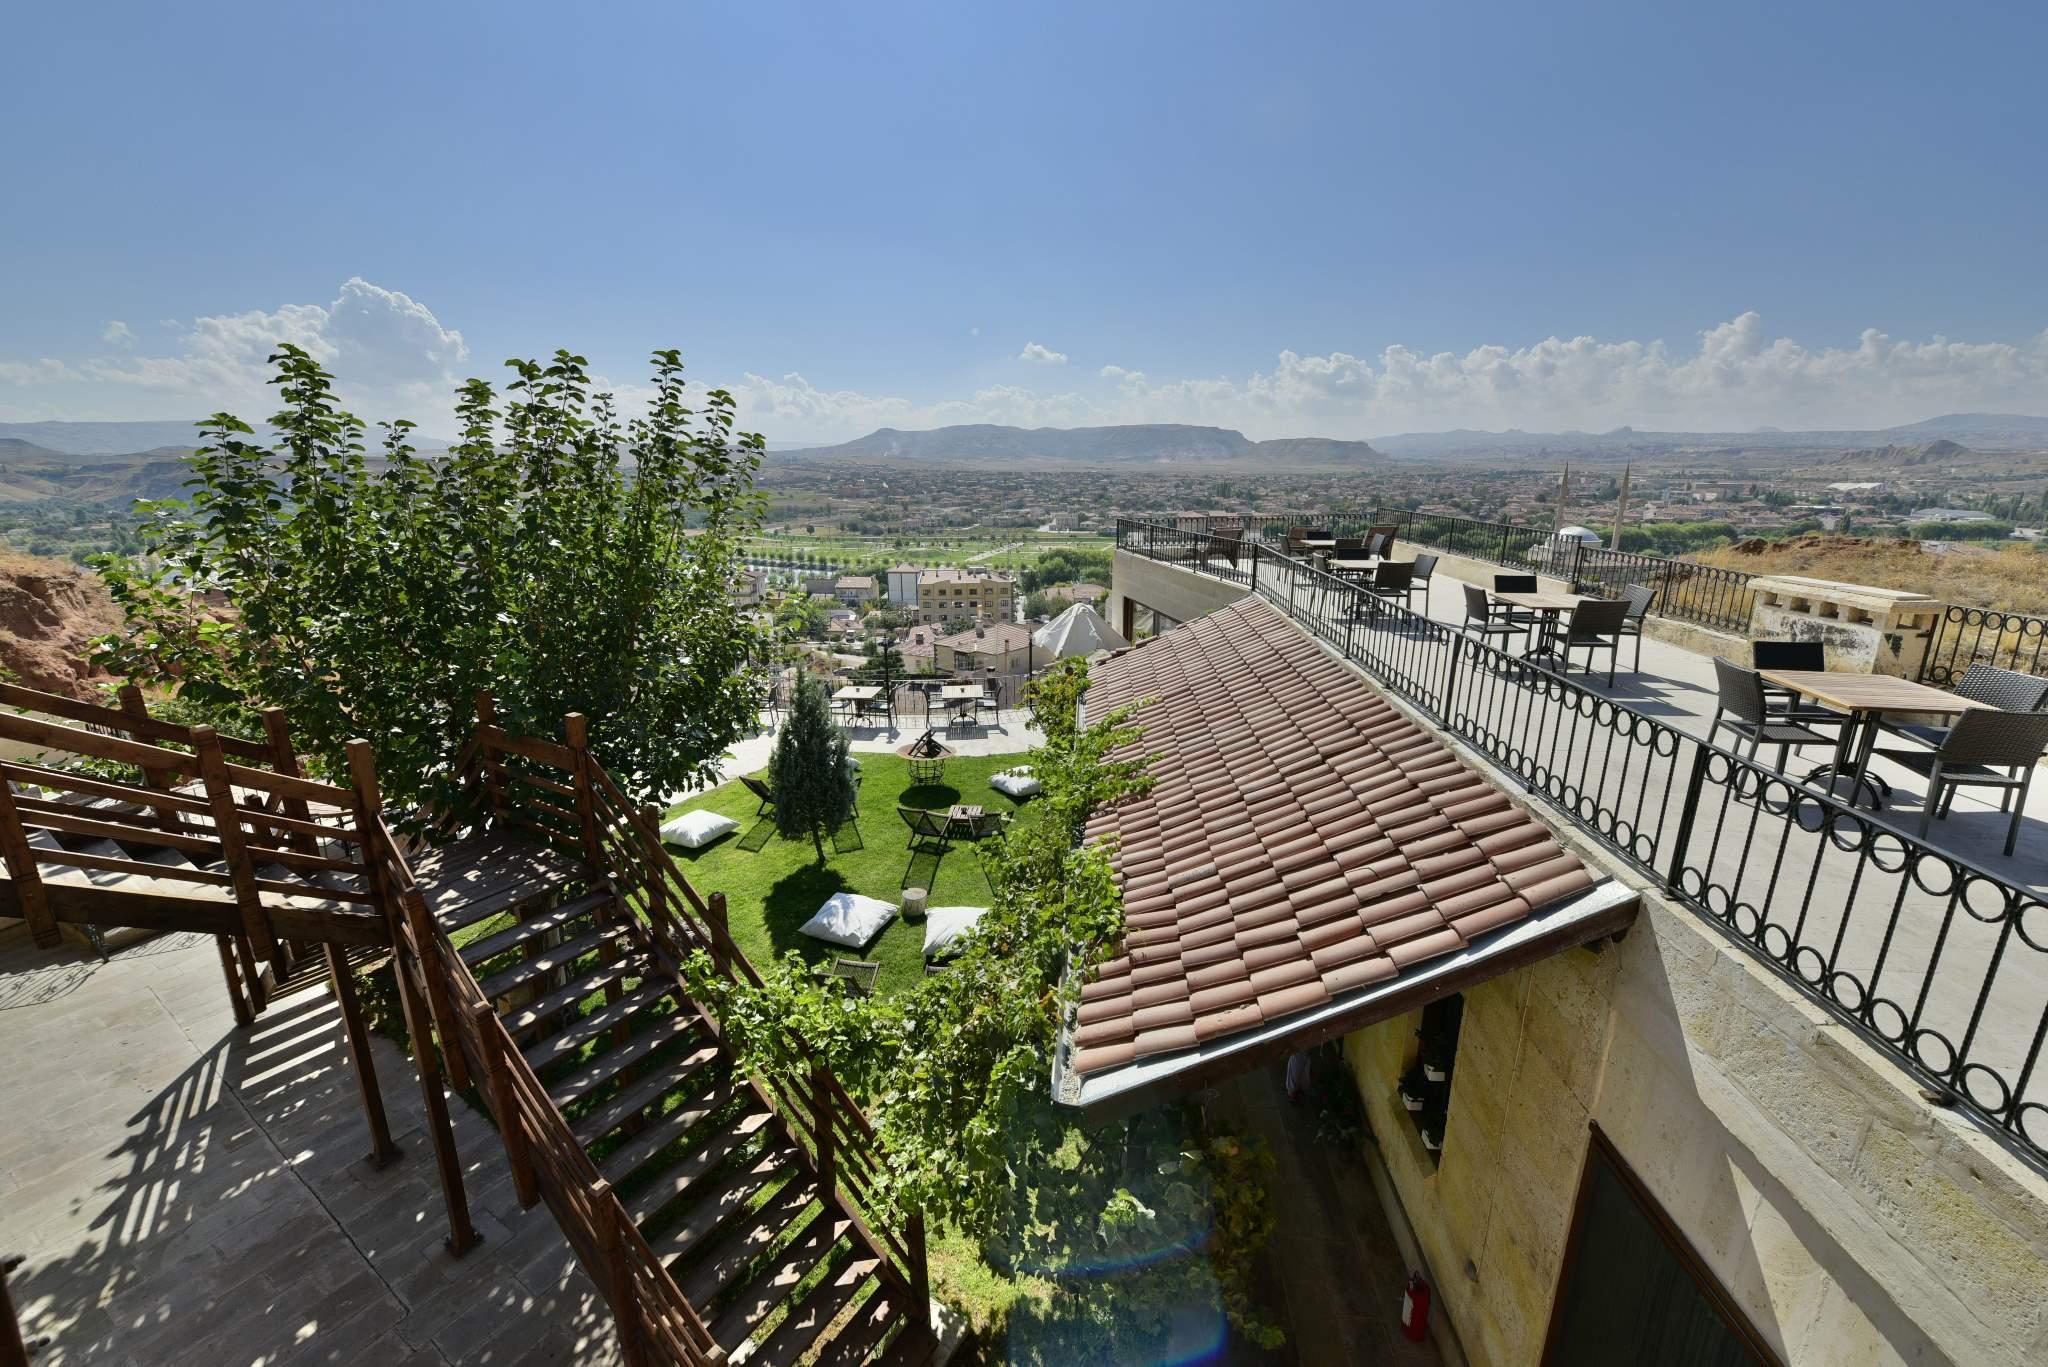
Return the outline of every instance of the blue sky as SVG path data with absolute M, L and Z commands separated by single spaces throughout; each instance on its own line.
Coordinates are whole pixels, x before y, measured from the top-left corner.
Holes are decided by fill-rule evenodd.
M 439 421 L 454 381 L 514 355 L 574 347 L 628 393 L 651 347 L 680 346 L 698 378 L 732 387 L 771 440 L 825 439 L 942 421 L 1214 420 L 1261 436 L 1449 427 L 1875 425 L 1970 406 L 2048 412 L 2048 177 L 2042 176 L 2048 7 L 1897 4 L 1028 5 L 531 5 L 43 6 L 10 19 L 11 73 L 0 94 L 10 206 L 0 230 L 0 418 L 184 417 L 224 405 L 262 412 L 261 353 L 285 335 L 328 355 L 362 410 Z

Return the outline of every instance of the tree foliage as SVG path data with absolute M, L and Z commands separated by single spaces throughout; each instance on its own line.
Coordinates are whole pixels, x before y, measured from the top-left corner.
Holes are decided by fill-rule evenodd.
M 1039 679 L 1033 704 L 1047 740 L 1029 759 L 1044 788 L 1003 842 L 982 848 L 993 891 L 992 904 L 951 969 L 894 995 L 850 998 L 815 976 L 798 953 L 766 967 L 758 989 L 716 974 L 701 954 L 688 966 L 693 992 L 714 1007 L 729 1041 L 754 1068 L 796 1079 L 823 1060 L 865 1100 L 888 1156 L 883 1185 L 897 1205 L 967 1233 L 997 1270 L 1051 1277 L 1061 1289 L 1046 1317 L 1012 1339 L 1013 1361 L 1104 1360 L 1104 1345 L 1158 1347 L 1173 1311 L 1204 1294 L 1256 1339 L 1276 1342 L 1249 1290 L 1249 1260 L 1270 1231 L 1262 1179 L 1270 1161 L 1255 1144 L 1207 1132 L 1194 1106 L 1168 1106 L 1128 1121 L 1083 1128 L 1049 1097 L 1048 1082 L 1063 1020 L 1077 996 L 1081 972 L 1121 940 L 1124 916 L 1107 844 L 1080 841 L 1090 811 L 1146 784 L 1126 708 L 1082 730 L 1076 704 L 1088 678 L 1084 662 L 1069 660 Z
M 774 818 L 783 837 L 812 839 L 820 865 L 825 861 L 824 839 L 852 814 L 856 798 L 847 734 L 834 723 L 824 682 L 814 676 L 800 676 L 787 720 L 778 734 L 769 765 L 770 786 L 775 795 Z
M 641 794 L 668 791 L 711 774 L 726 745 L 754 721 L 743 669 L 753 637 L 731 598 L 740 541 L 761 519 L 752 480 L 764 447 L 758 435 L 735 433 L 732 398 L 714 390 L 688 408 L 678 353 L 656 352 L 646 414 L 623 421 L 608 394 L 594 392 L 581 357 L 558 351 L 551 362 L 517 361 L 502 395 L 478 378 L 458 391 L 460 438 L 442 458 L 417 454 L 408 421 L 386 422 L 373 464 L 362 422 L 336 404 L 331 378 L 308 353 L 287 343 L 271 358 L 282 403 L 273 447 L 227 412 L 204 421 L 184 500 L 145 505 L 144 554 L 99 562 L 126 624 L 100 644 L 96 659 L 115 673 L 208 707 L 284 706 L 300 746 L 335 772 L 351 736 L 373 741 L 387 793 L 404 800 L 428 794 L 467 735 L 475 690 L 490 689 L 508 729 L 552 735 L 572 710 L 590 716 L 593 745 L 608 768 Z

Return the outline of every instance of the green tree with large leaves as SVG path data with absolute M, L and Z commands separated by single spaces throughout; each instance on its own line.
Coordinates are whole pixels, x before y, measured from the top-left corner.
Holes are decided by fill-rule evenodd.
M 301 748 L 338 773 L 348 738 L 373 741 L 387 793 L 403 801 L 433 794 L 470 729 L 474 692 L 490 689 L 507 729 L 553 735 L 569 711 L 587 713 L 598 757 L 637 794 L 659 794 L 711 776 L 728 742 L 754 724 L 752 696 L 742 673 L 754 635 L 731 599 L 743 538 L 759 526 L 763 505 L 752 484 L 764 449 L 760 436 L 736 432 L 732 397 L 714 389 L 688 407 L 678 352 L 656 351 L 647 409 L 628 419 L 591 383 L 584 358 L 558 351 L 550 362 L 514 361 L 502 393 L 476 378 L 458 391 L 459 440 L 441 457 L 420 456 L 408 421 L 386 422 L 373 459 L 362 422 L 337 404 L 330 375 L 306 351 L 286 343 L 271 359 L 282 404 L 268 445 L 240 418 L 221 412 L 204 421 L 184 499 L 144 505 L 143 552 L 99 561 L 126 624 L 99 644 L 97 661 L 116 674 L 212 708 L 284 707 Z

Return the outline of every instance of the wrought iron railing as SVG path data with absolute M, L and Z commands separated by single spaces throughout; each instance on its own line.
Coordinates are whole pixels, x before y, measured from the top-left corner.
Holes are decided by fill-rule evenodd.
M 1946 688 L 1959 681 L 1972 663 L 1986 663 L 2035 675 L 2048 675 L 2048 617 L 1949 604 L 1938 624 L 1921 673 L 1925 682 Z
M 1739 632 L 1747 629 L 1754 600 L 1752 581 L 1757 577 L 1747 572 L 1699 564 L 1695 562 L 1580 545 L 1575 550 L 1570 577 L 1578 591 L 1596 591 L 1608 596 L 1619 596 L 1628 586 L 1640 584 L 1654 589 L 1657 595 L 1651 611 L 1664 617 L 1695 622 L 1718 629 Z
M 2048 904 L 2042 894 L 1909 834 L 1879 815 L 1859 810 L 1528 661 L 1263 546 L 1253 553 L 1249 585 L 1314 635 L 1502 770 L 1910 1073 L 1932 1097 L 1965 1113 L 2036 1167 L 2048 1172 L 2048 1087 L 2036 1079 L 2048 1028 Z M 1119 527 L 1120 548 L 1145 554 L 1142 529 Z

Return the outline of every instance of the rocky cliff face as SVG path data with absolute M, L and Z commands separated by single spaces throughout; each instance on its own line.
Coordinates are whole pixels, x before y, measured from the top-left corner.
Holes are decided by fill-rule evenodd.
M 90 641 L 120 625 L 121 617 L 98 576 L 64 562 L 10 554 L 0 554 L 0 664 L 16 681 L 30 688 L 86 699 L 96 698 L 88 657 Z

